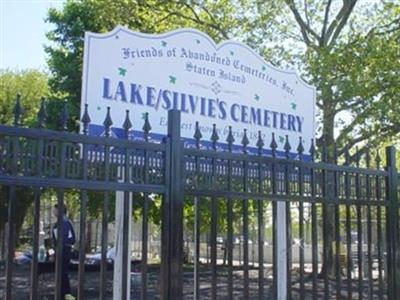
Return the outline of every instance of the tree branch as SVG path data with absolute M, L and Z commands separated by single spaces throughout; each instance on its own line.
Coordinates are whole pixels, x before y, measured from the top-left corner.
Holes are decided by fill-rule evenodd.
M 325 37 L 327 26 L 329 19 L 329 13 L 331 4 L 331 0 L 329 0 L 326 7 L 325 12 L 325 13 L 322 30 L 321 33 L 320 45 L 323 46 L 325 45 Z
M 357 100 L 356 98 L 353 102 L 344 104 L 339 108 L 335 110 L 335 114 L 339 113 L 339 112 L 351 109 L 353 109 L 362 104 L 365 102 L 365 99 L 359 98 Z
M 307 26 L 310 27 L 310 21 L 308 15 L 308 9 L 307 0 L 304 0 L 304 5 L 305 17 L 307 22 Z
M 337 38 L 346 24 L 354 8 L 357 1 L 358 0 L 344 0 L 344 6 L 341 8 L 345 8 L 344 9 L 340 11 L 337 17 L 334 22 L 333 21 L 330 27 L 337 24 L 337 26 L 333 26 L 330 32 L 329 28 L 325 39 L 325 44 L 330 48 L 333 46 Z M 340 19 L 339 17 L 338 19 L 339 15 L 340 13 Z
M 357 115 L 354 119 L 347 127 L 342 130 L 340 134 L 337 138 L 336 140 L 338 143 L 342 143 L 347 136 L 353 131 L 355 126 L 358 124 L 362 123 L 362 122 L 366 117 L 370 115 L 370 109 L 366 109 L 361 113 Z
M 309 34 L 313 36 L 318 40 L 319 40 L 319 36 L 305 23 L 301 16 L 299 12 L 296 8 L 295 4 L 293 0 L 285 0 L 285 2 L 289 7 L 293 14 L 298 24 L 299 24 L 301 33 L 307 46 L 311 46 L 311 41 L 308 35 Z

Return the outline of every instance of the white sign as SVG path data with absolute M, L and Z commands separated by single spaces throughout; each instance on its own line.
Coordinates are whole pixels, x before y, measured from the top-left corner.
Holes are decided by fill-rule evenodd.
M 155 35 L 134 32 L 119 26 L 112 31 L 104 34 L 86 32 L 85 41 L 81 113 L 87 102 L 92 123 L 89 128 L 89 134 L 100 135 L 104 132 L 103 122 L 106 115 L 106 108 L 110 105 L 113 124 L 113 136 L 123 137 L 122 125 L 128 108 L 133 126 L 132 136 L 140 138 L 142 131 L 144 114 L 148 113 L 154 139 L 165 135 L 167 131 L 167 110 L 178 109 L 182 112 L 181 136 L 190 142 L 195 132 L 195 122 L 199 121 L 204 140 L 209 140 L 214 122 L 220 138 L 219 142 L 224 143 L 231 124 L 236 145 L 240 145 L 245 128 L 250 142 L 249 147 L 255 147 L 260 130 L 267 148 L 271 140 L 271 132 L 275 133 L 278 149 L 282 150 L 287 134 L 292 145 L 292 152 L 296 152 L 299 137 L 303 138 L 305 148 L 307 153 L 314 134 L 315 106 L 315 89 L 307 84 L 293 72 L 280 70 L 270 65 L 246 45 L 232 41 L 226 41 L 218 45 L 204 33 L 191 29 L 183 29 L 163 34 Z

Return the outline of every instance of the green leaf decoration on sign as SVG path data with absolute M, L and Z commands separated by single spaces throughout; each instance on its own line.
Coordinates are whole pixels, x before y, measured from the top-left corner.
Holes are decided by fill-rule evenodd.
M 170 75 L 169 78 L 170 83 L 175 84 L 177 79 L 175 76 Z
M 233 51 L 232 51 L 230 51 L 230 55 L 232 55 L 233 57 L 234 53 Z
M 279 142 L 282 143 L 286 140 L 285 139 L 283 136 L 279 136 Z
M 264 72 L 266 69 L 266 68 L 263 64 L 262 69 Z
M 145 119 L 146 118 L 146 114 L 147 114 L 145 111 L 143 114 L 142 112 L 142 117 L 140 118 Z
M 294 102 L 289 103 L 291 104 L 291 108 L 294 110 L 296 110 L 297 106 L 298 105 Z
M 161 41 L 162 46 L 165 47 L 167 46 L 167 42 L 165 41 Z
M 200 44 L 200 40 L 198 39 L 196 39 L 196 43 L 199 44 Z
M 97 110 L 101 110 L 101 107 L 99 106 L 97 106 Z
M 125 76 L 127 71 L 125 68 L 119 67 L 118 70 L 118 72 L 120 76 Z
M 254 98 L 257 102 L 258 101 L 260 100 L 260 96 L 257 94 L 255 94 Z

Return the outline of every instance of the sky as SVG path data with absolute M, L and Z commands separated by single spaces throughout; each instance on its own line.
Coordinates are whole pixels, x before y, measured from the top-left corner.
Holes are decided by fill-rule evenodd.
M 49 43 L 46 38 L 45 33 L 51 30 L 53 26 L 45 22 L 47 12 L 50 7 L 61 8 L 65 0 L 0 0 L 0 69 L 17 69 L 36 68 L 42 70 L 47 70 L 46 58 L 43 46 Z

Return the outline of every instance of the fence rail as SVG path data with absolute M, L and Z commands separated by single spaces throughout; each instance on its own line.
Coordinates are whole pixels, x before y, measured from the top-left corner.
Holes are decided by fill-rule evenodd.
M 230 128 L 223 148 L 214 125 L 210 141 L 204 141 L 197 122 L 193 138 L 186 144 L 180 136 L 180 112 L 169 111 L 168 132 L 162 141 L 151 140 L 151 128 L 146 114 L 142 133 L 134 136 L 128 110 L 123 124 L 116 126 L 123 129 L 125 138 L 112 138 L 113 122 L 108 108 L 104 123 L 104 136 L 88 136 L 90 121 L 87 105 L 82 115 L 82 134 L 66 132 L 68 116 L 66 105 L 60 116 L 60 131 L 44 129 L 46 116 L 44 100 L 38 114 L 37 128 L 20 128 L 21 107 L 19 98 L 16 104 L 14 126 L 0 125 L 0 183 L 7 196 L 8 222 L 7 243 L 7 255 L 3 289 L 5 299 L 13 299 L 14 254 L 16 243 L 15 217 L 20 193 L 30 191 L 33 198 L 33 236 L 30 293 L 31 299 L 39 299 L 38 268 L 40 206 L 43 194 L 48 190 L 55 192 L 59 209 L 63 208 L 68 200 L 68 190 L 79 193 L 80 203 L 78 279 L 77 294 L 80 299 L 87 297 L 85 282 L 86 239 L 85 235 L 88 203 L 96 192 L 101 194 L 101 214 L 102 238 L 99 289 L 99 299 L 109 299 L 107 250 L 109 243 L 107 234 L 110 200 L 121 192 L 123 207 L 123 231 L 128 233 L 130 203 L 134 203 L 140 214 L 142 227 L 141 256 L 141 287 L 138 295 L 122 288 L 121 299 L 133 297 L 171 299 L 351 299 L 357 295 L 358 299 L 399 299 L 400 262 L 399 251 L 399 186 L 394 147 L 387 147 L 386 166 L 382 170 L 379 152 L 373 160 L 368 150 L 363 159 L 355 152 L 355 165 L 351 165 L 349 149 L 344 150 L 343 165 L 338 164 L 337 150 L 324 147 L 316 151 L 313 140 L 309 152 L 304 149 L 304 142 L 300 137 L 294 153 L 288 138 L 278 146 L 274 133 L 267 142 L 260 131 L 256 146 L 249 145 L 246 130 L 242 135 L 240 145 L 235 142 Z M 155 194 L 161 198 L 161 206 L 155 209 L 161 220 L 161 263 L 159 269 L 150 266 L 148 259 L 150 208 Z M 60 299 L 63 248 L 61 237 L 57 240 L 56 253 L 54 294 Z M 122 265 L 128 265 L 130 260 L 128 235 L 123 233 L 123 250 Z M 272 225 L 272 247 L 265 247 L 268 224 Z M 126 268 L 122 268 L 122 286 L 126 286 L 131 277 Z M 192 237 L 193 247 L 184 251 L 184 235 Z M 201 246 L 200 235 L 206 232 L 210 235 L 205 247 Z M 61 236 L 62 215 L 58 216 L 57 236 Z M 298 250 L 298 262 L 293 264 L 293 248 Z M 258 258 L 256 263 L 250 263 L 250 253 Z M 210 261 L 204 259 L 204 251 L 210 252 Z M 306 245 L 307 236 L 311 236 L 311 245 Z M 267 263 L 266 257 L 272 255 L 272 263 Z M 184 258 L 188 251 L 192 253 L 190 259 Z M 321 161 L 315 160 L 318 151 Z

